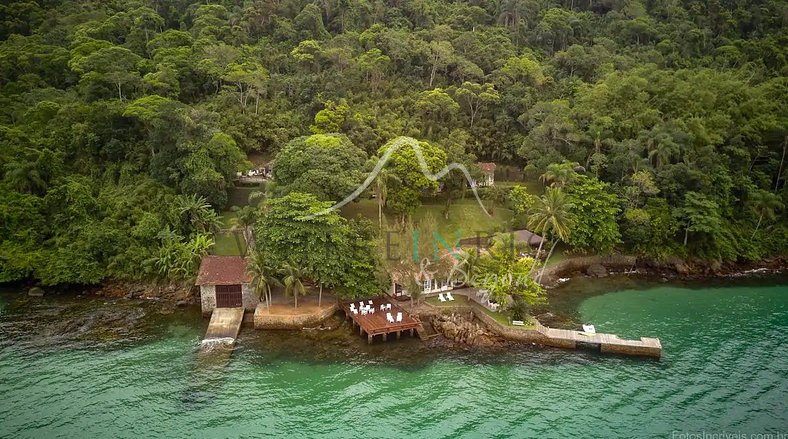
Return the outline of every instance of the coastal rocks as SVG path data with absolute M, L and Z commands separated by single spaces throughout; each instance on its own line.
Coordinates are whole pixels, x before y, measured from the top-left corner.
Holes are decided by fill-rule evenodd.
M 434 317 L 431 322 L 434 329 L 448 339 L 454 342 L 474 346 L 491 346 L 495 344 L 495 336 L 489 332 L 486 328 L 479 324 L 469 320 L 466 317 L 456 314 L 449 315 L 443 315 Z
M 586 271 L 589 276 L 597 277 L 599 278 L 608 276 L 608 271 L 603 265 L 599 264 L 591 264 Z
M 545 312 L 534 317 L 541 323 L 541 324 L 552 327 L 556 326 L 556 322 L 560 320 L 554 313 L 550 312 Z
M 33 287 L 28 290 L 28 296 L 33 297 L 42 297 L 45 295 L 45 291 L 42 288 L 38 287 Z

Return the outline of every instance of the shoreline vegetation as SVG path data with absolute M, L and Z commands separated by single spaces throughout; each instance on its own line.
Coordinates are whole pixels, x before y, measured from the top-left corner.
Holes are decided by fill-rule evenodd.
M 596 278 L 621 275 L 657 279 L 663 282 L 734 278 L 782 273 L 788 270 L 788 261 L 784 258 L 772 258 L 767 260 L 745 264 L 718 264 L 706 261 L 686 261 L 679 258 L 673 258 L 660 262 L 630 255 L 578 256 L 569 257 L 546 269 L 543 281 L 549 289 L 555 287 L 566 281 L 577 278 Z M 8 288 L 18 287 L 21 292 L 27 291 L 30 296 L 42 296 L 53 292 L 81 297 L 91 296 L 118 299 L 138 299 L 155 301 L 169 307 L 181 307 L 199 304 L 199 292 L 192 285 L 139 282 L 108 282 L 103 285 L 42 287 L 30 282 L 21 282 L 14 284 L 4 284 Z M 592 266 L 603 266 L 604 271 L 588 271 Z
M 83 294 L 146 299 L 178 308 L 196 302 L 194 283 L 199 283 L 202 309 L 271 307 L 273 291 L 296 310 L 307 295 L 348 300 L 389 294 L 419 305 L 421 295 L 463 283 L 483 291 L 480 303 L 522 321 L 546 306 L 547 288 L 571 276 L 607 277 L 611 270 L 669 279 L 724 275 L 759 265 L 783 268 L 788 250 L 788 89 L 785 38 L 786 2 L 750 0 L 709 5 L 697 0 L 664 3 L 647 1 L 470 3 L 442 0 L 354 5 L 286 0 L 279 2 L 112 2 L 68 0 L 54 3 L 28 2 L 0 8 L 7 20 L 0 20 L 0 174 L 0 284 L 29 281 L 31 297 L 73 287 Z M 484 229 L 490 242 L 453 251 Z M 201 280 L 206 260 L 229 262 Z

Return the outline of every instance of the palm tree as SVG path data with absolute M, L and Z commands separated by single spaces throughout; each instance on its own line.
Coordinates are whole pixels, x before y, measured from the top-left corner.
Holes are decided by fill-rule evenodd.
M 306 295 L 306 290 L 303 281 L 307 276 L 306 271 L 296 266 L 289 264 L 285 264 L 282 269 L 282 273 L 283 277 L 282 281 L 285 289 L 285 295 L 288 296 L 292 294 L 294 297 L 294 307 L 297 308 L 297 299 L 298 295 Z
M 496 204 L 502 204 L 505 202 L 507 195 L 507 191 L 502 187 L 493 185 L 485 188 L 484 192 L 484 196 L 490 203 L 489 209 L 491 214 L 493 214 Z
M 756 227 L 752 235 L 751 239 L 753 239 L 757 233 L 764 217 L 772 221 L 776 218 L 775 211 L 783 208 L 783 204 L 780 200 L 778 196 L 770 192 L 763 190 L 758 190 L 751 194 L 751 208 L 759 217 Z
M 272 198 L 272 194 L 274 190 L 276 185 L 273 181 L 268 181 L 262 184 L 261 184 L 259 188 L 249 193 L 248 200 L 249 205 L 253 207 L 257 207 L 262 202 L 267 199 Z
M 269 263 L 262 253 L 255 252 L 251 256 L 247 268 L 247 273 L 252 279 L 252 285 L 258 297 L 265 296 L 266 306 L 270 313 L 271 297 L 271 286 L 282 285 L 276 276 L 277 272 L 276 268 Z
M 535 231 L 542 234 L 543 238 L 539 246 L 537 253 L 537 258 L 540 253 L 544 242 L 548 234 L 565 242 L 568 238 L 572 222 L 572 217 L 571 210 L 574 206 L 567 198 L 565 193 L 559 188 L 548 188 L 545 194 L 536 201 L 530 212 L 529 219 L 529 226 Z M 540 281 L 549 260 L 556 245 L 559 240 L 555 240 L 543 265 L 539 278 Z
M 194 229 L 203 232 L 220 229 L 223 224 L 221 217 L 214 211 L 212 207 L 207 201 L 205 197 L 199 197 L 193 194 L 183 196 L 179 197 L 179 202 L 178 209 L 181 215 L 185 216 L 187 223 L 191 225 Z
M 473 279 L 474 272 L 475 272 L 478 266 L 479 258 L 479 253 L 477 248 L 471 248 L 466 251 L 462 251 L 460 262 L 459 260 L 458 265 L 464 270 L 466 278 L 463 283 L 470 286 Z
M 330 286 L 334 284 L 334 282 L 332 278 L 326 274 L 324 270 L 320 268 L 310 267 L 309 273 L 314 282 L 317 283 L 319 291 L 318 300 L 318 307 L 322 307 L 322 294 L 324 286 Z
M 251 239 L 251 226 L 256 222 L 257 210 L 253 207 L 248 205 L 241 207 L 234 206 L 229 210 L 236 212 L 236 216 L 230 220 L 231 228 L 235 230 L 239 228 L 242 232 L 247 248 L 253 246 Z
M 576 170 L 579 166 L 579 164 L 575 162 L 569 162 L 567 161 L 562 163 L 555 163 L 548 165 L 545 173 L 540 176 L 540 180 L 546 185 L 549 184 L 553 187 L 563 187 L 570 183 L 575 178 Z
M 669 164 L 674 157 L 678 156 L 680 152 L 680 148 L 678 144 L 674 142 L 673 137 L 668 134 L 663 132 L 656 135 L 646 141 L 646 146 L 648 153 L 648 157 L 653 163 L 656 169 L 661 169 L 664 165 Z
M 38 162 L 18 162 L 17 161 L 6 164 L 6 178 L 12 186 L 20 192 L 29 193 L 40 193 L 46 190 L 47 185 L 42 174 L 38 168 Z

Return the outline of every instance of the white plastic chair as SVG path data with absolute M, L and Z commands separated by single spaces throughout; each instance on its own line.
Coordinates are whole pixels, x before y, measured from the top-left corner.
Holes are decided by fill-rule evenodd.
M 450 301 L 454 301 L 455 300 L 452 295 L 451 292 L 447 292 L 446 294 L 446 298 Z
M 369 300 L 368 303 L 369 305 L 373 305 L 373 301 L 371 300 Z
M 438 297 L 441 303 L 442 302 L 446 302 L 446 298 L 445 300 L 443 293 L 439 293 Z
M 402 312 L 399 312 L 397 313 L 396 322 L 402 322 L 403 315 Z
M 391 313 L 387 313 L 386 316 L 388 322 L 391 323 L 395 323 L 394 319 Z
M 391 303 L 387 303 L 386 306 L 386 310 L 391 310 L 392 308 L 392 307 Z

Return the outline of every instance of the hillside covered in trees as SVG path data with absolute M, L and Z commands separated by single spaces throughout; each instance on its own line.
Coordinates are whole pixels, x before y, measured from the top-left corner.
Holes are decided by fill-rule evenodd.
M 601 251 L 592 241 L 595 231 L 608 230 L 605 246 L 656 257 L 675 254 L 723 261 L 752 260 L 783 254 L 788 247 L 786 150 L 788 146 L 788 4 L 777 0 L 453 0 L 75 1 L 38 0 L 3 3 L 0 12 L 0 282 L 34 278 L 46 284 L 88 284 L 110 279 L 187 278 L 211 243 L 210 232 L 228 203 L 226 191 L 237 171 L 249 168 L 246 152 L 276 153 L 300 136 L 340 133 L 351 161 L 360 165 L 396 136 L 410 136 L 438 148 L 447 161 L 493 161 L 520 167 L 531 182 L 566 162 L 585 170 L 575 204 L 598 197 L 610 205 L 603 217 L 593 205 L 577 206 L 585 217 L 610 219 L 573 236 L 576 248 Z M 311 176 L 277 171 L 290 187 L 308 191 Z M 320 188 L 323 201 L 348 189 L 341 185 Z

